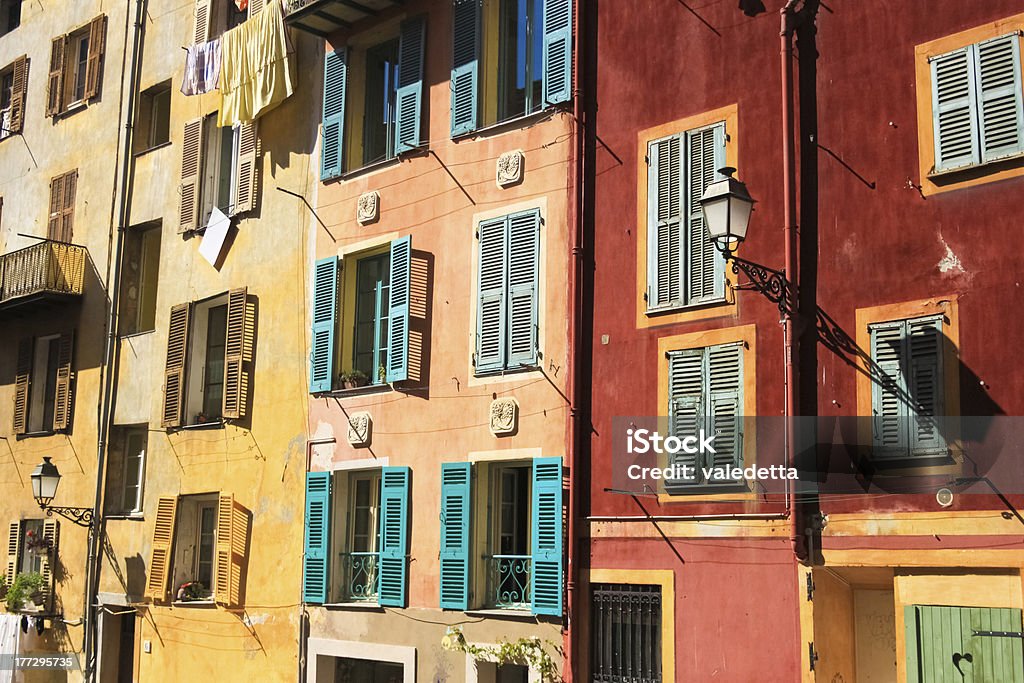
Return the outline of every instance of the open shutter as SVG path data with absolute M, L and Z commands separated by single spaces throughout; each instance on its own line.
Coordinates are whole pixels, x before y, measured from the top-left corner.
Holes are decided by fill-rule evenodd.
M 451 93 L 451 132 L 453 136 L 470 132 L 478 128 L 479 49 L 480 15 L 481 0 L 453 0 L 453 63 L 450 83 Z
M 59 228 L 59 235 L 57 239 L 62 242 L 68 243 L 72 242 L 73 232 L 74 214 L 78 172 L 76 170 L 65 174 L 62 186 L 62 208 L 60 213 Z
M 335 345 L 334 341 L 336 324 L 338 270 L 337 255 L 316 261 L 314 270 L 309 389 L 310 393 L 330 391 L 333 387 Z
M 441 473 L 440 607 L 445 609 L 468 610 L 469 580 L 470 507 L 471 501 L 471 464 L 467 462 L 442 463 Z
M 408 555 L 409 493 L 411 471 L 409 467 L 383 467 L 381 472 L 379 562 L 379 602 L 380 606 L 404 607 L 406 603 Z
M 388 360 L 386 371 L 386 381 L 390 383 L 408 379 L 409 354 L 408 349 L 411 265 L 411 237 L 407 236 L 391 242 L 390 249 L 390 261 L 389 318 L 388 333 L 389 337 Z
M 178 427 L 182 424 L 185 400 L 185 366 L 190 324 L 191 304 L 185 303 L 172 306 L 169 319 L 167 350 L 165 369 L 164 392 L 161 423 L 163 427 Z
M 481 222 L 478 228 L 479 255 L 477 285 L 478 302 L 476 328 L 476 348 L 475 367 L 477 373 L 501 370 L 505 365 L 507 249 L 507 223 L 505 218 Z
M 171 575 L 172 555 L 176 524 L 177 505 L 178 501 L 177 496 L 159 497 L 157 506 L 145 596 L 154 601 L 162 601 L 166 599 Z
M 975 70 L 973 66 L 973 45 L 931 59 L 932 101 L 936 171 L 950 170 L 980 162 L 979 132 L 977 121 L 977 110 Z
M 706 354 L 709 410 L 707 422 L 715 435 L 714 454 L 708 453 L 705 458 L 706 466 L 718 467 L 743 466 L 743 430 L 742 411 L 743 365 L 743 344 L 737 343 L 708 347 Z M 734 483 L 734 479 L 727 479 L 726 483 Z
M 422 143 L 421 128 L 421 118 L 423 94 L 424 51 L 425 39 L 425 20 L 421 17 L 402 22 L 400 30 L 399 67 L 397 82 L 396 104 L 397 112 L 396 118 L 395 155 L 420 147 Z
M 942 352 L 944 336 L 942 330 L 943 316 L 932 316 L 927 318 L 914 319 L 907 322 L 907 343 L 909 362 L 909 379 L 908 384 L 910 408 L 907 421 L 910 439 L 911 454 L 917 456 L 946 455 L 944 386 Z
M 61 241 L 64 194 L 64 185 L 67 174 L 62 174 L 51 179 L 50 188 L 48 223 L 47 237 L 51 240 Z
M 51 52 L 48 75 L 47 94 L 46 116 L 54 116 L 60 114 L 63 108 L 63 101 L 64 79 L 66 36 L 62 35 L 53 39 L 51 46 Z
M 211 14 L 211 6 L 214 0 L 195 0 L 194 13 L 195 21 L 193 35 L 193 44 L 199 44 L 209 41 Z
M 43 611 L 51 611 L 54 592 L 54 564 L 59 554 L 59 522 L 54 519 L 46 519 L 43 523 L 43 539 L 51 550 L 41 556 L 40 573 L 43 580 L 41 590 L 43 596 Z
M 248 373 L 245 366 L 251 354 L 249 350 L 247 288 L 232 289 L 228 295 L 226 323 L 224 377 L 222 411 L 222 417 L 237 419 L 245 416 L 248 390 Z
M 681 269 L 682 201 L 681 136 L 673 136 L 649 144 L 648 197 L 648 308 L 653 308 L 681 301 L 682 274 Z
M 15 381 L 15 389 L 13 413 L 13 433 L 18 434 L 23 434 L 27 432 L 28 412 L 28 401 L 31 379 L 34 341 L 32 337 L 25 337 L 19 341 Z
M 263 8 L 265 4 L 265 0 L 250 0 L 248 7 L 248 15 L 250 18 L 253 17 L 260 12 Z
M 700 199 L 708 185 L 717 178 L 717 169 L 724 165 L 724 125 L 718 125 L 686 134 L 686 186 L 687 200 L 686 211 L 687 219 L 685 244 L 684 275 L 686 303 L 697 303 L 722 297 L 724 293 L 724 258 L 711 240 L 709 232 L 704 222 Z
M 511 215 L 508 219 L 509 228 L 508 311 L 509 316 L 508 323 L 509 367 L 537 365 L 538 349 L 538 302 L 540 213 L 537 209 Z
M 105 48 L 107 19 L 105 15 L 101 15 L 92 20 L 89 27 L 89 39 L 87 61 L 86 81 L 84 95 L 84 99 L 91 99 L 99 94 L 102 71 L 102 65 Z
M 73 379 L 72 370 L 74 333 L 68 333 L 60 336 L 58 344 L 58 358 L 56 370 L 56 379 L 53 424 L 53 430 L 67 430 L 71 423 L 73 393 L 72 391 Z
M 256 206 L 258 186 L 256 165 L 257 161 L 259 144 L 256 121 L 239 123 L 237 156 L 235 160 L 235 203 L 231 216 L 253 210 Z
M 562 511 L 562 458 L 535 458 L 533 462 L 532 472 L 531 587 L 531 613 L 558 616 L 562 615 L 563 516 Z
M 989 161 L 1021 153 L 1024 149 L 1024 103 L 1022 99 L 1020 41 L 1019 35 L 1015 33 L 977 44 L 974 48 L 976 71 L 976 81 L 980 98 L 980 140 L 982 161 Z
M 309 472 L 306 476 L 306 497 L 303 584 L 303 602 L 321 604 L 327 601 L 327 592 L 329 556 L 330 511 L 331 505 L 330 487 L 331 472 Z
M 6 584 L 8 588 L 12 585 L 18 569 L 18 562 L 21 550 L 22 528 L 22 521 L 10 522 L 9 529 L 9 538 L 7 562 L 6 575 Z
M 546 105 L 555 104 L 568 101 L 572 96 L 572 0 L 544 0 L 543 25 L 543 99 Z
M 242 603 L 242 588 L 244 580 L 246 557 L 246 543 L 249 530 L 247 511 L 235 502 L 232 494 L 220 494 L 218 501 L 217 534 L 216 542 L 214 590 L 216 602 L 228 607 L 239 607 Z
M 909 446 L 907 429 L 906 386 L 904 371 L 906 364 L 905 334 L 906 326 L 904 320 L 890 323 L 871 325 L 870 332 L 871 337 L 873 441 L 874 457 L 901 457 L 907 455 Z
M 705 424 L 704 416 L 704 349 L 687 349 L 668 353 L 669 434 L 681 438 L 698 433 Z M 700 469 L 702 462 L 699 455 L 680 451 L 671 456 L 672 464 L 687 467 L 691 478 L 685 479 L 677 478 L 665 483 L 667 491 L 674 493 L 678 487 L 701 482 L 702 476 Z
M 9 134 L 16 134 L 22 132 L 24 117 L 24 109 L 27 92 L 28 76 L 28 58 L 23 55 L 14 61 L 13 72 L 13 80 L 11 98 L 9 122 Z
M 344 144 L 344 117 L 347 82 L 347 53 L 344 47 L 325 54 L 324 69 L 324 82 L 322 120 L 321 171 L 321 180 L 326 180 L 340 176 L 342 171 Z
M 202 170 L 202 161 L 204 134 L 203 118 L 196 118 L 185 123 L 182 147 L 181 184 L 179 190 L 179 217 L 178 234 L 196 230 L 198 226 L 200 207 L 200 177 Z

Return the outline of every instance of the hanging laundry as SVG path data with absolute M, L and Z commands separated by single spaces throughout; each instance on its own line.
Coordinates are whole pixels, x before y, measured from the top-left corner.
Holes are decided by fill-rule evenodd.
M 295 52 L 284 21 L 283 0 L 272 0 L 262 11 L 239 26 L 224 33 L 221 39 L 221 104 L 217 124 L 222 127 L 252 121 L 278 105 L 295 91 Z
M 244 11 L 248 8 L 249 0 L 235 0 L 235 4 L 239 12 L 240 11 Z
M 212 41 L 193 45 L 187 49 L 185 74 L 182 81 L 181 92 L 185 95 L 197 95 L 206 93 L 216 89 L 219 85 L 221 71 L 222 51 L 220 38 Z

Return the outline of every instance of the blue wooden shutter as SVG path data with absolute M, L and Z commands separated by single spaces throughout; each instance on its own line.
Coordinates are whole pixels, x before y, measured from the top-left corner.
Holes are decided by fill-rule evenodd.
M 686 212 L 687 218 L 685 242 L 684 275 L 686 303 L 696 303 L 721 298 L 724 294 L 724 258 L 710 239 L 699 201 L 708 185 L 718 177 L 717 170 L 724 165 L 725 138 L 724 124 L 718 124 L 711 127 L 689 132 L 686 136 Z
M 451 93 L 451 135 L 455 136 L 473 131 L 478 127 L 479 51 L 480 15 L 480 0 L 453 0 L 453 62 L 450 85 Z
M 910 407 L 908 418 L 909 444 L 913 456 L 946 455 L 944 386 L 943 369 L 943 351 L 944 335 L 942 330 L 943 316 L 931 316 L 908 321 L 906 334 L 909 363 L 908 387 Z
M 342 171 L 344 144 L 344 116 L 347 82 L 347 56 L 345 47 L 325 54 L 324 70 L 322 132 L 323 138 L 321 148 L 321 181 L 340 176 Z
M 389 345 L 388 360 L 386 371 L 386 381 L 390 383 L 408 379 L 408 338 L 410 295 L 411 251 L 411 237 L 407 236 L 391 242 L 390 249 L 390 278 L 388 324 Z
M 563 538 L 562 484 L 562 458 L 535 458 L 533 462 L 532 472 L 531 585 L 531 613 L 558 616 L 562 616 Z
M 742 466 L 743 462 L 742 443 L 743 439 L 742 402 L 743 376 L 743 346 L 740 342 L 709 347 L 706 353 L 708 404 L 707 423 L 715 435 L 714 446 L 715 454 L 707 453 L 704 462 L 711 467 Z M 734 483 L 734 479 L 728 479 L 726 483 Z
M 422 16 L 402 22 L 400 30 L 399 65 L 396 100 L 397 116 L 394 155 L 420 147 L 422 143 L 421 132 L 421 116 L 424 91 L 423 80 L 424 66 L 425 22 Z
M 536 365 L 538 352 L 538 319 L 539 251 L 540 213 L 538 209 L 514 214 L 508 217 L 509 232 L 508 279 L 508 331 L 509 367 Z
M 977 120 L 976 71 L 973 65 L 974 46 L 967 47 L 931 59 L 932 102 L 936 171 L 948 170 L 980 163 L 979 133 Z
M 312 336 L 310 362 L 310 382 L 309 389 L 311 393 L 329 391 L 333 388 L 334 339 L 336 323 L 338 265 L 336 255 L 316 261 L 314 272 L 312 312 Z
M 475 367 L 477 374 L 505 368 L 507 253 L 507 222 L 505 218 L 480 222 L 478 229 L 478 255 L 476 345 Z
M 410 467 L 383 467 L 381 472 L 379 562 L 379 604 L 383 606 L 404 607 L 406 602 L 407 584 L 408 527 Z
M 470 508 L 471 500 L 471 464 L 467 462 L 442 464 L 441 473 L 440 588 L 440 607 L 447 609 L 468 610 L 469 578 Z
M 870 327 L 871 345 L 871 355 L 873 443 L 874 456 L 880 458 L 904 457 L 908 454 L 909 447 L 907 427 L 907 407 L 906 402 L 907 388 L 905 375 L 906 357 L 905 321 L 875 324 Z
M 571 0 L 544 0 L 543 25 L 543 99 L 546 105 L 555 104 L 568 101 L 572 96 L 572 21 L 573 13 Z
M 648 308 L 656 308 L 681 301 L 682 274 L 680 269 L 682 257 L 680 240 L 682 229 L 681 211 L 683 195 L 681 185 L 682 174 L 680 152 L 681 141 L 679 136 L 673 136 L 649 144 L 648 197 Z
M 680 438 L 698 433 L 700 428 L 705 427 L 704 366 L 704 349 L 687 349 L 668 353 L 669 433 Z M 677 487 L 698 483 L 703 479 L 700 469 L 702 463 L 697 454 L 691 454 L 680 451 L 672 456 L 672 463 L 692 468 L 692 478 L 684 480 L 679 478 L 666 482 L 666 489 L 671 493 L 676 493 Z
M 1024 149 L 1024 106 L 1022 98 L 1020 48 L 1020 37 L 1016 33 L 977 44 L 974 48 L 979 106 L 980 140 L 982 161 L 989 161 L 1021 153 Z
M 309 472 L 306 477 L 305 526 L 303 594 L 304 602 L 321 604 L 327 601 L 329 557 L 330 513 L 331 506 L 330 491 L 331 472 Z

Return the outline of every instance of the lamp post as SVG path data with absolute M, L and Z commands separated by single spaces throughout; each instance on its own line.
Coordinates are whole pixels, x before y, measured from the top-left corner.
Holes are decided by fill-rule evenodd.
M 51 516 L 55 513 L 72 521 L 76 524 L 91 529 L 93 525 L 94 508 L 50 506 L 50 502 L 54 499 L 61 477 L 58 469 L 51 461 L 51 457 L 46 456 L 30 475 L 33 495 L 40 508 L 46 512 L 47 516 Z

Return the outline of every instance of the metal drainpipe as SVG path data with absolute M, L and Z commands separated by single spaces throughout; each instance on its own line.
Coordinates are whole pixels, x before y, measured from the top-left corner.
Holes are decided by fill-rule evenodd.
M 307 668 L 307 635 L 308 613 L 300 580 L 299 613 L 299 625 L 298 644 L 299 648 L 298 667 L 298 683 L 305 683 Z M 314 445 L 331 444 L 336 443 L 334 436 L 329 438 L 307 439 L 306 444 L 306 454 L 305 471 L 309 472 L 310 468 L 312 448 Z M 303 550 L 303 565 L 305 557 Z

